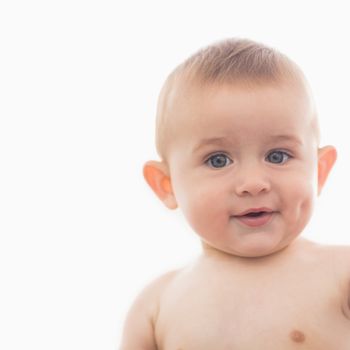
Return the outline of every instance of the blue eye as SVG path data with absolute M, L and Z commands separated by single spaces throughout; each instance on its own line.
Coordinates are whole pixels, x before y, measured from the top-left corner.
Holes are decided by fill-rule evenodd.
M 269 153 L 266 158 L 267 160 L 268 161 L 274 164 L 282 164 L 284 163 L 292 157 L 287 153 L 283 151 L 273 151 Z
M 205 162 L 211 167 L 214 168 L 222 168 L 232 163 L 232 161 L 224 154 L 216 154 L 212 156 Z

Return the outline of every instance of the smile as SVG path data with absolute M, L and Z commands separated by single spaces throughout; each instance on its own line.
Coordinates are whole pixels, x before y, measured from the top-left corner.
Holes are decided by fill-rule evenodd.
M 256 209 L 250 209 L 238 215 L 233 216 L 233 218 L 237 219 L 238 221 L 246 226 L 251 227 L 257 227 L 262 226 L 266 224 L 271 220 L 275 213 L 275 212 L 270 209 L 266 208 L 258 208 Z

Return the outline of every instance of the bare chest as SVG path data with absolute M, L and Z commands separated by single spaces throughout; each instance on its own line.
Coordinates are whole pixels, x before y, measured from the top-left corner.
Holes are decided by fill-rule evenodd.
M 350 349 L 350 322 L 342 310 L 343 296 L 332 277 L 309 275 L 301 273 L 299 277 L 287 276 L 257 276 L 253 278 L 245 276 L 233 276 L 229 279 L 218 276 L 210 276 L 205 279 L 193 278 L 189 275 L 175 283 L 163 297 L 160 304 L 160 309 L 156 324 L 156 337 L 160 350 L 202 350 L 211 349 L 223 350 L 288 349 L 346 350 Z

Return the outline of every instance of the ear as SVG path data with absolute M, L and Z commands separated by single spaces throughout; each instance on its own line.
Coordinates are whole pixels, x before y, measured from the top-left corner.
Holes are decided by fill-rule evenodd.
M 171 180 L 168 174 L 169 172 L 167 166 L 162 162 L 152 161 L 148 161 L 144 166 L 143 170 L 143 174 L 146 181 L 154 192 L 163 203 L 170 209 L 177 209 L 177 203 L 173 191 L 171 184 Z
M 332 146 L 326 146 L 324 147 L 319 149 L 318 152 L 318 194 L 320 194 L 322 189 L 331 170 L 335 162 L 337 157 L 337 153 L 335 148 Z

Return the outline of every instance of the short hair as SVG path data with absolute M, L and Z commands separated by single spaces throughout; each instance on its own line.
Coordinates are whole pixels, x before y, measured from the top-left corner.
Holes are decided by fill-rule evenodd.
M 268 83 L 272 84 L 276 83 L 306 80 L 300 68 L 290 59 L 284 54 L 273 48 L 257 42 L 247 39 L 233 38 L 217 42 L 199 50 L 175 68 L 167 78 L 164 84 L 159 97 L 156 121 L 156 147 L 159 155 L 164 161 L 165 157 L 164 144 L 169 136 L 166 132 L 168 128 L 167 111 L 171 94 L 176 90 L 176 86 L 179 82 L 182 86 L 204 86 L 210 84 L 241 84 L 248 87 L 252 87 Z

